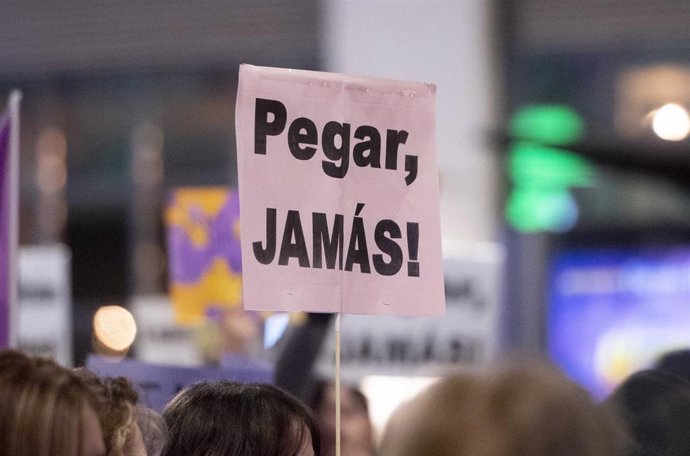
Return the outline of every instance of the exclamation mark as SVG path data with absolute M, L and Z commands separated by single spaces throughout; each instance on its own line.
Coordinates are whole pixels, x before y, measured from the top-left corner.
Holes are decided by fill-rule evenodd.
M 418 254 L 419 232 L 419 223 L 411 223 L 407 222 L 407 239 L 409 256 L 408 267 L 408 276 L 413 277 L 419 277 L 419 263 L 417 260 Z

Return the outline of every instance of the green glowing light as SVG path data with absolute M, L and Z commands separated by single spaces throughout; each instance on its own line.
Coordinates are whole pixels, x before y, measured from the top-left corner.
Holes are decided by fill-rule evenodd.
M 591 184 L 593 170 L 591 166 L 581 157 L 564 150 L 532 143 L 518 142 L 512 146 L 509 162 L 509 172 L 515 185 L 536 185 L 553 188 L 576 186 L 587 186 Z
M 570 107 L 559 105 L 536 105 L 522 108 L 514 115 L 510 125 L 510 132 L 515 142 L 511 145 L 508 169 L 514 186 L 506 204 L 505 215 L 507 220 L 515 229 L 525 232 L 550 231 L 564 231 L 570 229 L 576 223 L 578 211 L 576 203 L 569 191 L 570 187 L 592 185 L 593 167 L 583 158 L 559 147 L 574 143 L 582 137 L 584 130 L 584 122 Z
M 510 133 L 514 138 L 528 139 L 545 144 L 556 145 L 564 145 L 571 144 L 580 139 L 584 132 L 584 123 L 580 116 L 570 107 L 562 105 L 532 105 L 521 108 L 514 114 L 510 123 Z
M 524 232 L 532 232 L 545 231 L 562 232 L 572 228 L 577 220 L 578 210 L 572 195 L 565 189 L 548 189 L 528 187 L 518 189 L 511 194 L 506 209 L 506 218 L 515 229 Z

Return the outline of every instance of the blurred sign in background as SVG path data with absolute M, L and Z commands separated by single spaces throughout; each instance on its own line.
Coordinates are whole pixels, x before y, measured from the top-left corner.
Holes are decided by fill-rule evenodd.
M 70 283 L 71 265 L 71 256 L 68 246 L 60 245 L 26 246 L 19 250 L 19 348 L 27 352 L 35 355 L 52 357 L 62 364 L 71 365 L 73 361 L 72 331 L 73 327 L 71 287 Z
M 690 70 L 690 2 L 673 0 L 583 1 L 522 0 L 391 1 L 301 0 L 290 2 L 166 2 L 93 2 L 69 0 L 56 4 L 29 0 L 3 2 L 0 18 L 0 94 L 16 87 L 23 90 L 20 238 L 23 245 L 66 243 L 71 253 L 73 361 L 83 363 L 93 346 L 94 316 L 101 307 L 124 325 L 121 333 L 135 338 L 131 355 L 153 356 L 146 345 L 156 341 L 154 325 L 170 325 L 171 314 L 147 316 L 136 309 L 148 305 L 137 297 L 167 296 L 170 283 L 164 214 L 167 191 L 181 187 L 216 186 L 236 188 L 234 112 L 239 63 L 426 81 L 437 83 L 437 143 L 441 196 L 441 220 L 444 243 L 496 244 L 505 253 L 498 277 L 498 317 L 497 343 L 475 353 L 474 361 L 516 349 L 541 355 L 549 354 L 549 309 L 573 302 L 550 292 L 551 265 L 569 252 L 622 250 L 634 258 L 649 247 L 668 251 L 690 247 L 690 208 L 687 74 Z M 511 119 L 532 106 L 558 106 L 578 116 L 582 134 L 566 144 L 534 144 L 512 156 L 518 141 L 509 134 Z M 670 327 L 619 331 L 603 345 L 631 347 L 651 334 L 670 334 Z M 464 267 L 448 265 L 447 277 L 464 296 Z M 566 153 L 544 160 L 535 148 L 554 147 Z M 160 332 L 183 344 L 188 332 L 167 329 Z M 665 309 L 670 295 L 661 293 L 646 298 Z M 621 310 L 638 308 L 627 299 L 614 299 Z M 488 315 L 469 312 L 461 317 L 478 323 Z M 132 307 L 133 320 L 111 306 Z M 396 358 L 413 352 L 394 343 Z M 364 328 L 352 338 L 361 341 L 372 330 Z M 570 351 L 580 346 L 571 338 L 564 342 Z M 180 362 L 194 356 L 180 348 Z M 411 341 L 425 340 L 410 329 Z M 596 290 L 582 290 L 582 295 L 595 296 Z

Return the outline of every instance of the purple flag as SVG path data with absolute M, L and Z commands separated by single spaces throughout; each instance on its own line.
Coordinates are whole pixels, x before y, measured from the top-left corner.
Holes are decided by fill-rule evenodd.
M 18 299 L 16 262 L 18 243 L 18 190 L 19 158 L 18 154 L 19 142 L 19 106 L 21 95 L 17 90 L 10 94 L 8 108 L 4 113 L 0 113 L 0 348 L 13 346 L 15 339 L 14 311 Z
M 10 346 L 10 306 L 11 298 L 10 223 L 11 202 L 8 182 L 10 178 L 10 161 L 11 157 L 10 148 L 11 118 L 7 113 L 0 118 L 0 348 Z

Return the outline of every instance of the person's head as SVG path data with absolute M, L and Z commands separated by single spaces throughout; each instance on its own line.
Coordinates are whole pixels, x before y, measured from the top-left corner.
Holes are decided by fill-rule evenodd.
M 295 398 L 277 387 L 266 384 L 245 384 L 227 381 L 197 383 L 179 392 L 165 408 L 163 414 L 169 433 L 168 440 L 161 454 L 165 456 L 312 456 L 319 454 L 319 434 L 309 409 Z
M 95 411 L 95 398 L 86 385 L 69 370 L 58 365 L 51 360 L 29 356 L 17 351 L 10 350 L 0 352 L 0 450 L 4 456 L 105 456 L 105 449 L 100 426 Z
M 142 434 L 146 451 L 148 456 L 159 456 L 167 438 L 167 430 L 162 416 L 156 411 L 148 407 L 144 407 L 140 405 L 137 409 L 137 421 Z
M 690 348 L 681 349 L 665 353 L 658 359 L 655 367 L 661 370 L 671 372 L 684 378 L 688 381 L 690 381 Z
M 598 408 L 588 393 L 568 380 L 559 372 L 543 366 L 512 367 L 500 372 L 484 376 L 454 375 L 440 380 L 399 410 L 393 417 L 386 430 L 381 449 L 381 456 L 576 456 L 611 456 L 619 454 L 621 447 L 621 430 L 613 418 Z
M 74 373 L 83 380 L 92 391 L 98 400 L 98 406 L 96 410 L 103 434 L 107 456 L 147 456 L 142 434 L 137 419 L 137 412 L 138 394 L 129 380 L 124 377 L 100 377 L 85 369 L 77 369 Z
M 341 443 L 342 453 L 348 456 L 371 456 L 374 451 L 373 431 L 368 409 L 368 401 L 362 392 L 354 386 L 341 384 L 340 406 L 341 412 Z M 313 396 L 310 401 L 310 405 L 316 417 L 321 432 L 321 456 L 332 456 L 336 454 L 335 443 L 336 388 L 334 382 L 325 380 L 317 382 Z
M 640 456 L 646 455 L 665 456 L 686 455 L 690 454 L 690 382 L 684 378 L 671 372 L 660 369 L 649 369 L 632 374 L 617 388 L 607 400 L 605 406 L 612 408 L 620 414 L 628 427 L 631 438 L 629 454 Z

